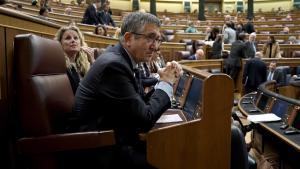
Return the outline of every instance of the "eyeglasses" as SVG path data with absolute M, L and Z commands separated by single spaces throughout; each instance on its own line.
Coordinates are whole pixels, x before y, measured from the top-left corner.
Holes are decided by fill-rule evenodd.
M 160 45 L 162 43 L 162 39 L 159 39 L 161 38 L 156 36 L 158 35 L 151 33 L 153 34 L 147 34 L 149 35 L 140 33 L 132 32 L 130 33 L 141 36 L 144 36 L 148 43 L 154 44 L 154 43 L 158 45 Z

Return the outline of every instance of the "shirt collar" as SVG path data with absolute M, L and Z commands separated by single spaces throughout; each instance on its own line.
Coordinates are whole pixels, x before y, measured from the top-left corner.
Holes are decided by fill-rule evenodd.
M 96 4 L 93 4 L 94 7 L 97 12 L 97 9 Z
M 138 65 L 134 60 L 130 54 L 127 50 L 127 49 L 123 47 L 126 52 L 128 55 L 132 64 L 134 69 L 139 67 L 138 66 Z

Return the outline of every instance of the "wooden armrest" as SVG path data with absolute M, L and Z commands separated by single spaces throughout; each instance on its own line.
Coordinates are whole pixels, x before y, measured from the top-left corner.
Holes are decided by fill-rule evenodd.
M 75 150 L 93 148 L 98 148 L 104 146 L 115 145 L 115 140 L 113 131 L 102 131 L 100 132 L 83 132 L 77 133 L 55 134 L 46 136 L 36 137 L 22 138 L 17 141 L 17 146 L 19 153 L 24 154 L 36 154 L 54 152 L 62 151 Z

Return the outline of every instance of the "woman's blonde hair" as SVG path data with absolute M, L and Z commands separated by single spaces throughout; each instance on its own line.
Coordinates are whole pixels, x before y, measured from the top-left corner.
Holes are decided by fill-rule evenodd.
M 87 73 L 90 67 L 90 63 L 88 60 L 88 58 L 87 53 L 80 49 L 80 50 L 77 54 L 75 60 L 76 67 L 75 68 L 82 77 Z M 74 25 L 75 24 L 71 24 L 68 26 L 64 26 L 59 29 L 56 34 L 54 39 L 60 42 L 61 43 L 62 38 L 65 32 L 69 30 L 73 30 L 73 31 L 77 32 L 78 35 L 80 40 L 80 45 L 83 46 L 87 46 L 87 44 L 85 42 L 84 37 L 79 28 Z M 71 69 L 72 65 L 68 56 L 65 53 L 66 63 L 66 67 Z

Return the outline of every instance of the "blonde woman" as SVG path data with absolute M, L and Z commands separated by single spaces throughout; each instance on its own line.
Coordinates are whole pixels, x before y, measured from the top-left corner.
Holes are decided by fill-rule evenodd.
M 82 34 L 77 26 L 71 25 L 69 26 L 65 26 L 60 28 L 56 34 L 55 39 L 60 42 L 64 51 L 66 60 L 67 74 L 69 78 L 72 88 L 74 95 L 75 93 L 80 81 L 85 75 L 88 71 L 90 67 L 90 66 L 94 61 L 94 50 L 93 48 L 89 48 L 84 41 L 84 38 Z

